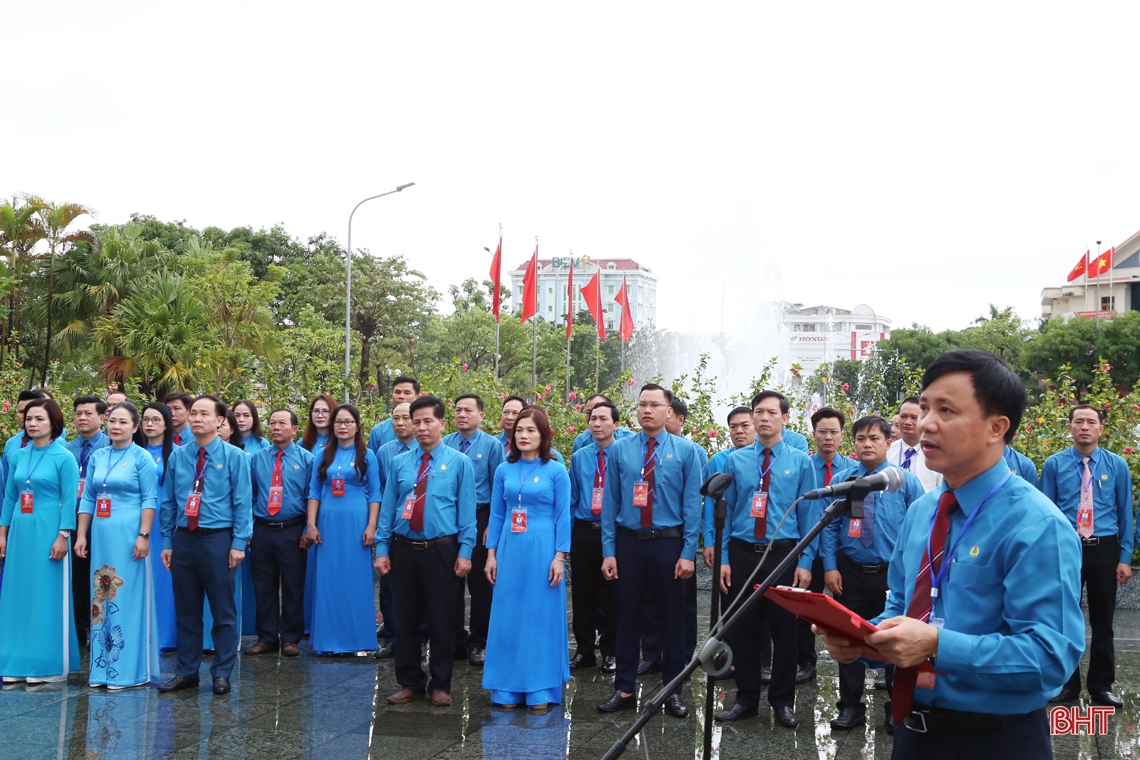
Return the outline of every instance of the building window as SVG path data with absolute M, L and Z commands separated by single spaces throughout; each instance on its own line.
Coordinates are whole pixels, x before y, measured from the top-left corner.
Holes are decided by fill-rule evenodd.
M 548 294 L 553 294 L 553 287 L 548 287 Z
M 614 285 L 611 285 L 607 286 L 607 291 L 608 295 L 613 295 L 615 292 L 615 287 Z
M 860 331 L 871 331 L 874 329 L 872 324 L 855 324 L 855 330 Z
M 1114 296 L 1101 296 L 1101 311 L 1115 311 Z

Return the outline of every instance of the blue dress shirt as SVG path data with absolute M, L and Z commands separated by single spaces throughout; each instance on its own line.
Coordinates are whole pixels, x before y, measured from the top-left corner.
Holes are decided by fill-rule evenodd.
M 715 517 L 714 512 L 715 500 L 705 497 L 703 501 L 702 531 L 705 548 L 715 545 Z M 724 465 L 728 458 L 735 449 L 726 449 L 718 452 L 709 459 L 706 467 L 705 480 L 716 474 L 724 471 Z
M 382 445 L 376 455 L 379 466 L 379 471 L 381 494 L 386 486 L 388 477 L 393 459 L 397 456 L 408 451 L 416 445 L 414 437 L 407 445 L 398 439 L 391 441 Z
M 158 486 L 156 481 L 154 460 L 141 446 L 132 443 L 121 450 L 105 445 L 88 459 L 85 485 L 79 508 L 81 514 L 95 515 L 97 497 L 105 492 L 111 494 L 111 512 L 118 510 L 156 510 L 158 502 Z
M 232 527 L 233 535 L 231 546 L 232 550 L 245 551 L 247 542 L 252 538 L 252 500 L 249 461 L 241 450 L 216 438 L 205 447 L 207 455 L 203 476 L 203 490 L 199 512 L 199 528 L 210 529 Z M 176 527 L 187 527 L 186 501 L 194 486 L 196 465 L 201 447 L 191 438 L 189 442 L 173 450 L 166 464 L 160 513 L 163 550 L 172 549 L 172 538 Z
M 1120 543 L 1120 563 L 1131 564 L 1134 542 L 1132 482 L 1129 467 L 1123 458 L 1097 446 L 1090 455 L 1094 512 L 1094 537 L 1118 536 Z M 1062 512 L 1076 531 L 1082 473 L 1081 454 L 1073 447 L 1049 457 L 1045 462 L 1040 477 L 1040 489 Z
M 822 510 L 817 501 L 803 501 L 796 507 L 796 514 L 783 519 L 791 505 L 803 494 L 815 488 L 815 471 L 808 455 L 782 441 L 772 448 L 770 477 L 766 524 L 766 541 L 757 541 L 755 534 L 755 518 L 751 516 L 753 494 L 761 488 L 760 467 L 763 462 L 763 444 L 758 441 L 735 451 L 729 456 L 724 471 L 733 476 L 733 482 L 725 493 L 728 511 L 722 556 L 725 565 L 729 562 L 729 540 L 734 538 L 751 543 L 766 543 L 779 540 L 800 540 L 818 520 Z M 818 539 L 805 548 L 798 561 L 797 567 L 809 570 L 818 549 Z M 762 452 L 758 462 L 757 451 Z
M 412 531 L 409 520 L 401 517 L 407 498 L 414 498 L 416 478 L 421 466 L 424 450 L 417 444 L 410 451 L 393 457 L 382 499 L 378 532 L 376 538 L 377 557 L 388 557 L 393 532 L 410 540 L 429 540 L 458 534 L 460 558 L 470 559 L 476 538 L 475 487 L 473 467 L 468 457 L 444 445 L 437 445 L 430 453 L 423 517 L 423 532 Z
M 1038 485 L 1039 481 L 1039 475 L 1035 464 L 1026 456 L 1007 445 L 1003 457 L 1010 468 L 1015 474 L 1024 479 L 1031 484 Z
M 269 448 L 274 447 L 274 444 L 264 437 L 256 438 L 251 434 L 243 436 L 243 450 L 248 457 L 252 457 L 257 451 Z
M 380 447 L 389 442 L 397 439 L 394 431 L 392 419 L 389 418 L 376 424 L 370 432 L 368 442 L 368 447 L 374 454 L 377 453 Z
M 805 453 L 809 453 L 809 445 L 805 436 L 791 429 L 784 428 L 781 435 L 783 442 L 788 445 Z
M 1011 471 L 1001 459 L 993 467 L 953 491 L 960 506 L 952 511 L 944 561 L 951 564 L 938 596 L 937 615 L 944 619 L 934 664 L 938 672 L 933 689 L 915 688 L 915 705 L 994 714 L 1022 714 L 1039 709 L 1058 692 L 1076 668 L 1085 646 L 1085 626 L 1080 606 L 1081 546 L 1071 525 L 1054 505 L 1029 483 L 1013 476 L 979 511 L 970 530 L 962 537 L 963 524 L 982 500 Z M 915 502 L 907 512 L 888 574 L 890 592 L 884 612 L 871 623 L 906 614 L 925 553 L 939 499 L 947 489 L 944 483 Z
M 282 501 L 280 510 L 276 516 L 269 516 L 268 501 L 277 461 L 278 447 L 272 444 L 255 452 L 250 458 L 253 517 L 276 521 L 284 521 L 307 514 L 307 500 L 312 471 L 315 467 L 313 454 L 291 441 L 283 450 L 282 467 Z
M 591 443 L 572 454 L 570 471 L 571 493 L 571 519 L 593 522 L 600 522 L 601 515 L 594 515 L 592 507 L 593 491 L 598 470 L 598 455 L 600 450 L 605 452 L 606 468 L 606 478 L 609 474 L 609 459 L 613 443 L 600 449 L 596 443 Z
M 572 447 L 572 455 L 581 449 L 594 443 L 594 440 L 591 431 L 587 428 L 575 438 Z M 620 426 L 615 429 L 614 441 L 636 434 L 631 430 Z
M 477 429 L 471 436 L 465 437 L 458 432 L 447 435 L 442 440 L 443 444 L 464 453 L 471 459 L 475 480 L 475 496 L 477 505 L 489 505 L 495 470 L 505 461 L 505 451 L 502 445 L 493 437 Z M 464 440 L 468 442 L 467 452 L 462 451 Z
M 881 491 L 868 494 L 867 499 L 874 499 L 873 542 L 870 547 L 864 546 L 861 539 L 849 535 L 851 518 L 845 515 L 826 526 L 820 535 L 820 552 L 825 572 L 837 570 L 837 551 L 856 563 L 871 565 L 888 563 L 894 552 L 900 530 L 909 507 L 926 493 L 920 480 L 910 472 L 903 471 L 905 479 L 903 490 L 891 493 Z M 870 472 L 861 462 L 846 474 L 864 478 L 870 474 L 876 474 L 893 465 L 886 460 Z M 840 481 L 833 478 L 832 484 Z
M 655 452 L 652 530 L 682 527 L 684 545 L 679 559 L 693 561 L 697 547 L 702 512 L 701 487 L 701 463 L 694 444 L 662 430 L 654 438 L 657 442 Z M 603 557 L 615 557 L 617 527 L 638 531 L 643 529 L 641 523 L 641 508 L 633 505 L 634 484 L 641 481 L 649 437 L 643 432 L 616 442 L 608 449 L 606 482 L 602 515 Z
M 64 444 L 65 448 L 74 456 L 79 467 L 81 482 L 85 481 L 87 466 L 94 451 L 110 445 L 110 440 L 104 431 L 100 430 L 88 440 L 79 436 Z M 83 455 L 83 444 L 86 440 L 89 444 L 85 458 Z M 77 495 L 77 508 L 79 501 Z

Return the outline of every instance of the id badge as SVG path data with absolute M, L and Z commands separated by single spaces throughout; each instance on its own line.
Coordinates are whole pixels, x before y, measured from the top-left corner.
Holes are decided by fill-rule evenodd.
M 751 517 L 759 519 L 766 518 L 768 498 L 768 492 L 757 491 L 753 494 L 751 506 Z
M 639 481 L 634 484 L 633 497 L 633 506 L 640 507 L 648 507 L 648 502 L 649 484 L 645 481 Z
M 26 514 L 32 514 L 34 510 L 34 492 L 30 490 L 25 490 L 20 492 L 20 501 L 21 513 Z
M 81 499 L 83 495 L 85 486 L 85 480 L 81 479 L 79 482 L 77 498 Z
M 268 511 L 270 515 L 275 515 L 280 511 L 283 501 L 283 487 L 271 487 L 269 492 L 268 505 Z
M 414 497 L 407 498 L 401 515 L 401 519 L 410 520 L 414 511 L 415 501 Z
M 96 499 L 96 517 L 101 518 L 109 518 L 111 515 L 111 495 L 108 493 L 99 493 Z
M 862 520 L 858 519 L 851 519 L 849 523 L 848 536 L 854 538 L 861 538 L 861 526 Z
M 511 529 L 512 533 L 525 533 L 527 530 L 527 513 L 525 508 L 516 508 L 512 510 L 511 521 Z
M 594 516 L 601 515 L 604 493 L 604 488 L 594 488 L 592 494 L 591 507 L 591 511 Z
M 200 504 L 201 506 L 202 492 L 193 491 L 188 494 L 184 512 L 185 515 L 195 517 L 199 516 Z
M 935 673 L 931 672 L 920 672 L 917 676 L 916 686 L 920 688 L 933 689 L 936 681 Z
M 345 494 L 345 480 L 342 478 L 334 478 L 332 481 L 332 495 L 336 497 L 343 497 Z
M 1078 527 L 1085 528 L 1091 528 L 1093 525 L 1093 510 L 1090 508 L 1082 508 L 1078 510 L 1078 516 L 1077 521 Z

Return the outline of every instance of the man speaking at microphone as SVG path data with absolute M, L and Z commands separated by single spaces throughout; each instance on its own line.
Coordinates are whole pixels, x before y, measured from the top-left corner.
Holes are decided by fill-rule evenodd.
M 1001 455 L 1020 424 L 1027 398 L 1021 381 L 1000 359 L 984 351 L 947 351 L 926 369 L 920 401 L 920 442 L 928 468 L 943 475 L 944 482 L 913 504 L 904 520 L 888 572 L 889 597 L 883 614 L 870 621 L 881 629 L 865 639 L 897 668 L 891 700 L 896 727 L 892 757 L 929 759 L 965 757 L 1052 758 L 1046 701 L 1061 688 L 1079 660 L 1084 644 L 1084 625 L 1079 603 L 1080 546 L 1066 518 L 1037 489 L 1012 473 Z M 833 658 L 842 663 L 854 662 L 862 652 L 852 641 L 817 629 Z M 929 659 L 936 673 L 919 673 L 916 667 Z

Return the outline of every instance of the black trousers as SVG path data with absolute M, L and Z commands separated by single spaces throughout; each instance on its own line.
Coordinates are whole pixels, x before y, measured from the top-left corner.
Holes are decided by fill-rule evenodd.
M 735 677 L 737 688 L 736 703 L 748 708 L 759 705 L 761 686 L 760 630 L 763 622 L 767 622 L 771 631 L 774 650 L 772 661 L 772 678 L 769 686 L 768 701 L 774 707 L 794 707 L 797 663 L 796 617 L 789 611 L 766 599 L 762 599 L 749 609 L 729 635 L 734 655 Z M 759 563 L 762 553 L 753 550 L 754 544 L 732 538 L 729 549 L 732 585 L 729 589 L 729 603 L 746 591 L 749 596 L 754 592 L 754 583 L 744 589 L 746 580 Z M 773 547 L 757 577 L 757 581 L 765 579 L 794 547 L 790 544 L 785 547 Z M 794 579 L 794 564 L 778 578 L 775 585 L 791 585 Z
M 471 558 L 472 564 L 471 570 L 465 579 L 459 579 L 456 607 L 457 628 L 455 638 L 455 646 L 458 653 L 474 646 L 485 650 L 487 638 L 493 593 L 493 587 L 487 579 L 484 571 L 487 557 L 484 534 L 488 526 L 490 514 L 490 504 L 476 506 L 476 523 L 477 535 Z M 465 612 L 464 586 L 469 590 L 471 599 L 469 631 L 464 628 Z
M 391 570 L 389 576 L 393 581 L 393 595 L 397 613 L 397 624 L 395 650 L 395 673 L 398 684 L 416 693 L 439 690 L 450 693 L 454 659 L 456 622 L 454 601 L 461 580 L 453 572 L 459 548 L 458 539 L 421 550 L 415 549 L 398 537 L 394 537 L 390 547 Z M 421 668 L 419 631 L 423 622 L 428 624 L 430 646 L 430 681 Z
M 853 562 L 840 553 L 837 557 L 837 566 L 842 575 L 843 594 L 835 597 L 837 601 L 865 619 L 870 619 L 882 613 L 885 608 L 888 570 L 884 567 L 877 573 L 865 573 L 862 565 Z M 862 697 L 864 690 L 866 666 L 858 661 L 839 665 L 839 708 L 850 707 L 865 712 Z M 889 664 L 886 668 L 887 694 L 891 694 L 893 683 L 894 667 Z
M 817 663 L 816 638 L 812 632 L 810 623 L 802 619 L 797 619 L 797 638 L 798 664 L 800 668 L 815 667 Z M 817 593 L 823 593 L 825 586 L 823 577 L 824 570 L 821 558 L 817 556 L 814 560 L 811 568 L 812 578 L 807 590 Z
M 641 614 L 648 607 L 656 617 L 667 622 L 662 631 L 662 667 L 663 683 L 667 683 L 680 674 L 686 663 L 683 656 L 684 640 L 683 627 L 675 622 L 682 618 L 684 605 L 684 581 L 675 578 L 675 568 L 683 548 L 682 537 L 643 540 L 619 528 L 616 538 L 618 621 L 615 656 L 616 664 L 615 688 L 626 694 L 635 692 L 641 634 Z
M 1081 582 L 1086 591 L 1091 635 L 1086 683 L 1088 692 L 1092 693 L 1110 690 L 1115 678 L 1114 639 L 1113 623 L 1115 610 L 1117 589 L 1116 574 L 1120 553 L 1119 540 L 1114 537 L 1109 537 L 1096 546 L 1084 546 L 1081 573 Z M 1067 690 L 1079 691 L 1081 686 L 1080 663 L 1065 686 Z
M 641 644 L 642 658 L 645 662 L 658 663 L 661 659 L 661 641 L 663 622 L 657 614 L 655 608 L 647 605 L 643 609 L 641 620 Z M 697 585 L 695 571 L 693 576 L 684 580 L 684 612 L 681 624 L 684 635 L 686 661 L 691 658 L 696 647 L 697 631 Z
M 236 569 L 229 570 L 229 552 L 233 537 L 230 530 L 204 535 L 195 535 L 178 528 L 172 536 L 171 572 L 178 636 L 176 676 L 197 678 L 201 667 L 203 643 L 203 602 L 208 599 L 213 617 L 212 637 L 215 649 L 210 671 L 212 677 L 229 677 L 235 664 L 240 638 L 235 597 Z
M 1043 707 L 1026 716 L 1011 720 L 1009 725 L 997 731 L 943 733 L 939 734 L 921 733 L 910 729 L 904 724 L 896 727 L 891 760 L 957 760 L 961 758 L 1000 758 L 1004 760 L 1040 760 L 1053 757 L 1048 723 L 1047 710 Z
M 578 652 L 588 661 L 595 660 L 595 641 L 600 638 L 599 645 L 603 657 L 614 656 L 616 641 L 616 582 L 606 580 L 601 573 L 603 557 L 600 524 L 591 521 L 574 520 L 571 539 L 572 581 L 570 585 L 573 621 L 573 630 Z
M 298 644 L 304 636 L 304 593 L 307 563 L 307 550 L 300 549 L 300 541 L 305 529 L 305 521 L 282 529 L 271 529 L 271 522 L 256 518 L 254 522 L 252 540 L 248 557 L 256 602 L 256 625 L 258 642 L 275 647 L 280 644 Z
M 88 557 L 80 557 L 71 552 L 71 570 L 74 617 L 77 636 L 80 645 L 88 644 L 91 615 L 91 598 L 93 590 L 93 578 L 90 559 L 91 531 L 88 527 L 87 535 Z

